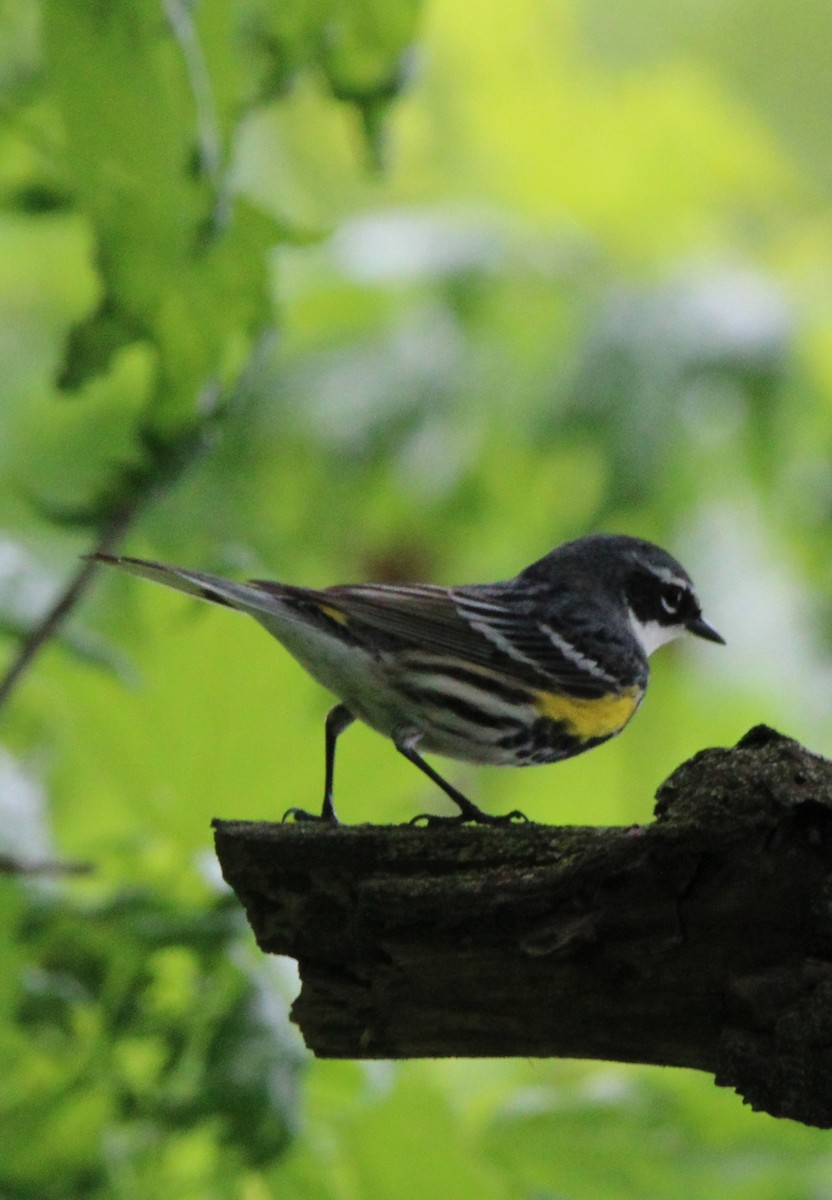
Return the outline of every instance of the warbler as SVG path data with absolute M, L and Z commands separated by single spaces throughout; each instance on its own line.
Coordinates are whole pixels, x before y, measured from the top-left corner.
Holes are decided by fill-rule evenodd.
M 336 739 L 357 718 L 391 739 L 397 750 L 429 777 L 458 806 L 458 816 L 432 819 L 496 823 L 519 814 L 495 817 L 481 810 L 423 759 L 424 751 L 479 764 L 522 766 L 552 763 L 584 752 L 619 734 L 637 711 L 649 680 L 648 656 L 660 646 L 686 632 L 724 645 L 724 638 L 705 620 L 690 576 L 670 554 L 648 541 L 628 536 L 598 534 L 564 543 L 508 581 L 450 587 L 421 584 L 358 584 L 315 589 L 260 580 L 242 584 L 200 572 L 136 558 L 92 555 L 97 561 L 251 615 L 291 653 L 313 677 L 339 699 L 325 722 L 325 787 L 320 818 L 299 809 L 288 810 L 297 818 L 337 821 L 333 800 Z

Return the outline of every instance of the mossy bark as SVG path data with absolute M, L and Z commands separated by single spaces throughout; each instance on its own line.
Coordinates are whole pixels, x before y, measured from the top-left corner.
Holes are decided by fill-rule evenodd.
M 832 1125 L 832 765 L 764 726 L 756 728 L 732 749 L 706 749 L 678 769 L 659 791 L 654 823 L 634 828 L 551 827 L 542 825 L 417 827 L 216 822 L 216 848 L 224 874 L 244 905 L 261 949 L 297 958 L 303 984 L 292 1013 L 314 1053 L 326 1057 L 395 1058 L 434 1056 L 561 1056 L 693 1067 L 713 1073 L 720 1084 L 735 1087 L 753 1107 L 822 1127 Z

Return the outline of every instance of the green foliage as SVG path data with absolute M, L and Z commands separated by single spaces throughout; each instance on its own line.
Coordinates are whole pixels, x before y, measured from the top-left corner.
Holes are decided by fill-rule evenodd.
M 46 894 L 14 895 L 8 882 L 3 912 L 15 960 L 8 979 L 0 1051 L 5 1086 L 0 1108 L 5 1135 L 0 1174 L 4 1191 L 19 1197 L 137 1196 L 164 1183 L 186 1195 L 222 1195 L 243 1170 L 259 1168 L 281 1152 L 288 1140 L 299 1057 L 292 1044 L 267 1020 L 262 987 L 233 960 L 240 960 L 242 920 L 230 898 L 192 909 L 172 905 L 147 892 L 122 890 L 101 903 L 64 900 Z
M 96 538 L 124 518 L 129 551 L 215 570 L 320 584 L 359 578 L 486 579 L 509 575 L 565 537 L 604 527 L 665 542 L 690 567 L 729 646 L 662 650 L 644 707 L 621 740 L 550 770 L 508 773 L 450 765 L 449 774 L 491 809 L 521 808 L 536 820 L 618 823 L 649 819 L 654 787 L 686 756 L 764 719 L 827 752 L 832 414 L 832 244 L 825 125 L 829 21 L 822 7 L 726 0 L 716 9 L 642 2 L 618 8 L 590 0 L 485 0 L 472 11 L 449 0 L 207 0 L 0 0 L 0 639 L 11 658 Z M 4 714 L 0 783 L 0 851 L 93 861 L 92 878 L 37 885 L 0 877 L 0 1193 L 14 1197 L 382 1198 L 395 1195 L 620 1197 L 731 1194 L 814 1199 L 829 1192 L 826 1135 L 758 1117 L 704 1078 L 673 1072 L 525 1063 L 308 1064 L 286 1032 L 286 981 L 247 944 L 236 904 L 205 886 L 211 816 L 274 817 L 319 795 L 324 695 L 260 629 L 234 616 L 120 577 L 102 578 L 23 680 Z M 346 820 L 401 821 L 442 801 L 380 738 L 359 727 L 345 735 L 338 760 L 338 810 Z

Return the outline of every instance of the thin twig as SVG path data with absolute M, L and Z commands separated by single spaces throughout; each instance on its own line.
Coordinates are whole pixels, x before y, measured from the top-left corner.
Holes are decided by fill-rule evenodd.
M 51 860 L 31 861 L 21 860 L 5 854 L 0 854 L 0 875 L 43 876 L 76 875 L 83 875 L 90 874 L 94 869 L 93 864 L 86 862 L 82 862 Z
M 140 430 L 140 436 L 149 460 L 141 470 L 128 469 L 120 482 L 122 499 L 99 520 L 99 537 L 82 559 L 74 575 L 51 607 L 31 631 L 0 681 L 0 711 L 8 700 L 17 683 L 41 650 L 58 631 L 86 591 L 96 570 L 95 555 L 111 553 L 147 505 L 175 482 L 190 465 L 210 447 L 209 430 L 221 420 L 226 410 L 221 403 L 219 386 L 213 378 L 202 385 L 197 398 L 198 423 L 167 442 L 162 441 L 148 429 Z
M 130 499 L 106 518 L 100 527 L 99 538 L 53 605 L 31 631 L 0 681 L 0 710 L 5 705 L 19 680 L 42 649 L 59 630 L 88 587 L 96 568 L 90 556 L 112 552 L 146 502 L 160 490 L 160 484 L 172 482 L 205 444 L 198 438 L 189 442 L 186 454 L 168 461 L 162 473 L 148 475 Z M 215 231 L 223 226 L 228 218 L 228 198 L 223 176 L 223 159 L 221 129 L 207 63 L 189 6 L 182 0 L 165 0 L 164 9 L 184 59 L 186 73 L 194 99 L 201 167 L 214 188 L 215 200 L 212 225 Z M 213 379 L 204 385 L 197 406 L 203 432 L 222 415 L 218 404 L 219 386 Z
M 95 563 L 89 560 L 83 560 L 74 575 L 51 607 L 31 631 L 0 681 L 0 710 L 5 705 L 16 685 L 31 663 L 48 642 L 59 630 L 76 604 L 85 592 L 95 571 Z M 110 516 L 95 546 L 93 553 L 108 553 L 118 544 L 138 510 L 138 505 L 131 505 Z

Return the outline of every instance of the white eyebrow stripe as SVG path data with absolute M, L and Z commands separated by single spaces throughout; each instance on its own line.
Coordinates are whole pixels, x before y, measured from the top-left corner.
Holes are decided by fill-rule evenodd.
M 615 677 L 609 674 L 594 660 L 586 656 L 560 635 L 550 626 L 544 623 L 539 623 L 538 627 L 549 639 L 557 650 L 561 652 L 565 658 L 580 669 L 586 671 L 594 677 L 612 683 L 617 684 Z
M 664 583 L 677 586 L 686 592 L 691 591 L 691 584 L 689 580 L 681 578 L 673 572 L 670 568 L 658 566 L 651 566 L 651 571 Z

